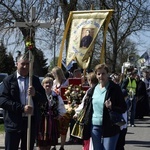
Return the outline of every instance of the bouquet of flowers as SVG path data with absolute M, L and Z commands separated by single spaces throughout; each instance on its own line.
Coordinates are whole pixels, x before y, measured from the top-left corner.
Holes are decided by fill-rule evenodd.
M 81 102 L 84 95 L 85 95 L 86 91 L 82 89 L 82 85 L 81 84 L 79 85 L 69 85 L 64 94 L 64 95 L 67 99 L 68 101 L 68 105 L 66 105 L 66 107 L 67 113 L 71 116 L 69 117 L 73 117 L 74 113 L 75 115 L 75 110 Z
M 67 99 L 69 104 L 73 105 L 71 106 L 73 107 L 81 103 L 82 99 L 86 92 L 86 90 L 85 92 L 82 88 L 82 85 L 81 84 L 79 85 L 69 85 L 64 94 L 64 95 Z

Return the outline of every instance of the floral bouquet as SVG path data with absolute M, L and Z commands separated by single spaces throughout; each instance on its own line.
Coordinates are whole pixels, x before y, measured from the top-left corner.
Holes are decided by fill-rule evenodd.
M 64 95 L 68 101 L 68 104 L 66 106 L 67 114 L 69 114 L 71 118 L 72 116 L 73 118 L 74 113 L 75 115 L 75 110 L 81 102 L 84 95 L 85 95 L 86 91 L 82 89 L 82 85 L 81 84 L 79 85 L 71 85 L 73 84 L 69 85 L 67 89 L 65 91 Z
M 65 104 L 66 112 L 62 117 L 60 123 L 62 124 L 60 125 L 62 128 L 64 133 L 67 133 L 67 130 L 69 126 L 70 120 L 71 119 L 72 119 L 75 113 L 75 110 L 81 102 L 84 95 L 85 95 L 86 91 L 84 90 L 83 89 L 81 85 L 71 85 L 73 84 L 70 85 L 65 89 L 63 97 L 64 96 L 65 96 L 67 101 L 68 101 L 68 103 L 66 106 Z
M 82 99 L 86 92 L 86 90 L 85 92 L 82 88 L 82 85 L 81 84 L 79 85 L 69 85 L 64 94 L 64 95 L 67 99 L 69 104 L 71 104 L 72 107 L 74 107 L 79 104 L 81 103 Z

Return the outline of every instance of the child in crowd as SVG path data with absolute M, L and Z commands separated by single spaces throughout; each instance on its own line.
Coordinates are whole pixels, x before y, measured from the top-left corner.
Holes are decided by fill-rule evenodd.
M 125 119 L 126 122 L 126 124 L 120 127 L 121 130 L 119 136 L 116 148 L 116 150 L 124 150 L 125 142 L 125 136 L 126 138 L 128 124 L 127 123 L 128 123 L 127 110 L 126 112 L 122 114 L 124 119 Z M 123 94 L 123 95 L 127 105 L 128 105 L 128 100 L 129 102 L 128 95 L 128 94 L 126 90 L 124 89 L 122 90 Z M 127 107 L 128 109 L 128 106 Z

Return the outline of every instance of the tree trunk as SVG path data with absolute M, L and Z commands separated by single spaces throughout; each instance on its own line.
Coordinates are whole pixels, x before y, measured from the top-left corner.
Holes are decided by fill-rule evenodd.
M 66 28 L 66 24 L 69 16 L 70 11 L 76 11 L 77 0 L 70 0 L 70 3 L 67 2 L 67 0 L 60 0 L 60 3 L 59 3 L 61 7 L 63 15 L 64 25 Z M 69 35 L 70 30 L 69 29 L 66 41 L 66 53 L 67 55 L 67 50 L 69 41 L 69 37 L 70 33 Z

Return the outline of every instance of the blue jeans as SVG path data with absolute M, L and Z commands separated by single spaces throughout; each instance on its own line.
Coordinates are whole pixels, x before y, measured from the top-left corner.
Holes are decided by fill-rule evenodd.
M 114 135 L 116 136 L 108 137 L 104 137 L 103 139 L 102 134 L 102 126 L 94 125 L 92 127 L 92 131 L 91 135 L 92 135 L 93 146 L 94 150 L 114 150 L 116 149 L 116 145 L 118 140 L 119 134 Z
M 136 110 L 136 100 L 135 95 L 131 101 L 130 99 L 130 106 L 129 110 L 130 116 L 130 124 L 133 125 L 134 125 L 134 122 Z

